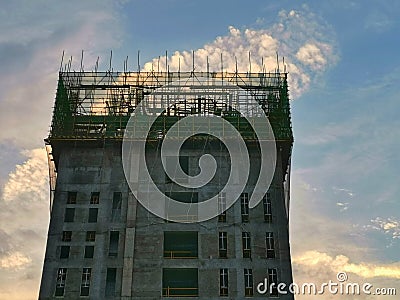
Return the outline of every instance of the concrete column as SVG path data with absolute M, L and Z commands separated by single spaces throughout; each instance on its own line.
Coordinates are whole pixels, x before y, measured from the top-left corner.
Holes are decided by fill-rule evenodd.
M 123 257 L 124 261 L 124 265 L 122 275 L 122 280 L 121 297 L 131 297 L 132 293 L 133 267 L 135 241 L 136 210 L 137 212 L 137 201 L 131 192 L 128 193 L 127 219 L 126 222 L 127 226 L 125 230 L 125 240 L 124 255 Z

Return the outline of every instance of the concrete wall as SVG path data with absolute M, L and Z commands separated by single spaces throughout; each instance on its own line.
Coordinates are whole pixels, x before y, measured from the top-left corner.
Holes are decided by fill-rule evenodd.
M 244 267 L 253 269 L 254 299 L 265 299 L 265 295 L 259 295 L 256 290 L 256 285 L 267 277 L 267 268 L 278 268 L 278 281 L 290 283 L 292 278 L 288 237 L 288 228 L 284 203 L 282 167 L 279 160 L 273 183 L 271 187 L 273 223 L 265 223 L 262 203 L 250 211 L 250 221 L 242 224 L 239 200 L 227 212 L 227 223 L 219 223 L 216 218 L 201 223 L 187 224 L 166 222 L 150 213 L 139 204 L 129 189 L 122 169 L 120 145 L 114 144 L 100 148 L 90 147 L 74 147 L 62 149 L 58 165 L 58 179 L 50 224 L 39 299 L 54 299 L 57 269 L 63 267 L 68 269 L 64 299 L 79 299 L 82 268 L 87 267 L 92 268 L 90 299 L 162 299 L 162 268 L 197 268 L 199 273 L 199 299 L 219 299 L 219 268 L 229 268 L 229 299 L 244 299 Z M 163 257 L 163 231 L 182 231 L 198 231 L 199 258 L 195 259 L 168 259 Z M 107 268 L 117 268 L 116 289 L 115 298 L 105 297 L 106 279 Z M 218 258 L 218 235 L 219 231 L 226 231 L 228 235 L 228 259 Z M 274 232 L 276 251 L 276 259 L 266 259 L 265 235 L 269 230 Z M 120 231 L 119 244 L 117 257 L 108 257 L 109 231 Z M 179 188 L 170 183 L 166 184 L 161 164 L 154 164 L 154 179 L 158 182 L 159 187 L 174 190 Z M 252 258 L 242 258 L 242 231 L 247 231 L 251 233 Z M 112 201 L 114 192 L 122 192 L 121 218 L 112 220 Z M 220 189 L 221 181 L 215 178 L 204 188 L 199 189 L 199 195 L 207 195 L 217 193 Z M 193 149 L 187 149 L 181 154 L 190 156 L 190 169 L 196 170 L 198 158 L 203 152 Z M 225 158 L 226 153 L 211 149 L 224 170 L 229 170 L 229 160 Z M 95 244 L 94 259 L 83 259 L 84 245 Z M 75 208 L 75 220 L 71 223 L 64 223 L 64 215 L 66 207 Z M 98 207 L 98 221 L 94 223 L 87 223 L 89 207 Z M 70 259 L 59 259 L 59 250 L 61 245 L 71 245 Z M 257 178 L 257 170 L 250 175 L 245 191 L 251 193 Z M 67 191 L 77 191 L 77 204 L 66 204 Z M 72 242 L 61 242 L 62 230 L 72 230 Z M 100 192 L 100 203 L 97 205 L 89 203 L 91 192 Z M 88 230 L 96 231 L 96 241 L 92 243 L 84 241 Z M 158 151 L 149 152 L 150 159 L 156 159 Z M 259 163 L 259 157 L 255 153 L 251 165 Z M 293 299 L 293 296 L 283 296 L 279 299 Z

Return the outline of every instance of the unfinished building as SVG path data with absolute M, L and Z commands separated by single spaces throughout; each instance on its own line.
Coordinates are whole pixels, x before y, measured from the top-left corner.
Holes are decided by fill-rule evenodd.
M 76 299 L 88 297 L 92 299 L 160 299 L 168 298 L 231 299 L 278 297 L 293 300 L 293 295 L 279 294 L 276 287 L 261 295 L 257 290 L 257 285 L 267 279 L 268 284 L 282 282 L 289 285 L 292 281 L 288 226 L 289 221 L 290 162 L 293 140 L 286 73 L 168 72 L 74 72 L 62 71 L 59 75 L 58 85 L 50 134 L 46 140 L 49 151 L 50 178 L 52 191 L 50 223 L 39 299 Z M 221 188 L 227 182 L 231 164 L 225 144 L 215 138 L 203 133 L 194 135 L 186 140 L 182 147 L 179 162 L 181 169 L 191 177 L 199 173 L 199 157 L 207 153 L 215 157 L 219 171 L 206 186 L 193 189 L 178 187 L 174 178 L 163 171 L 160 154 L 163 137 L 176 122 L 192 115 L 216 116 L 229 122 L 238 130 L 248 149 L 250 160 L 250 175 L 243 190 L 235 199 L 227 199 Z M 122 162 L 122 143 L 129 119 L 143 100 L 153 104 L 156 109 L 166 86 L 175 88 L 176 92 L 169 95 L 179 97 L 164 112 L 158 109 L 155 121 L 146 135 L 146 160 L 151 177 L 160 191 L 177 201 L 197 203 L 210 196 L 218 196 L 220 208 L 218 215 L 208 220 L 197 221 L 195 212 L 163 218 L 146 209 L 129 186 Z M 249 200 L 256 185 L 261 162 L 257 137 L 249 121 L 239 112 L 244 110 L 250 113 L 255 107 L 247 107 L 247 97 L 239 95 L 251 95 L 258 103 L 257 109 L 266 115 L 272 127 L 276 144 L 276 164 L 272 181 L 259 203 L 250 209 Z M 205 91 L 200 98 L 196 90 L 200 87 Z M 135 175 L 140 184 L 140 171 Z

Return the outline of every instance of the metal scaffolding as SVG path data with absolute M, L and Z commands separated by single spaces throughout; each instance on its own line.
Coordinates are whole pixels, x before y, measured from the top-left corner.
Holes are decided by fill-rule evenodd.
M 276 140 L 292 143 L 293 137 L 291 126 L 287 79 L 287 73 L 270 73 L 182 72 L 76 72 L 60 71 L 52 123 L 48 141 L 79 140 L 121 140 L 129 118 L 141 101 L 148 101 L 146 114 L 157 114 L 157 121 L 147 136 L 148 141 L 155 140 L 164 133 L 178 120 L 189 115 L 215 115 L 220 116 L 227 120 L 238 129 L 245 139 L 251 140 L 256 138 L 248 121 L 244 118 L 243 113 L 249 117 L 256 117 L 263 113 L 267 116 L 273 129 Z M 257 101 L 258 106 L 250 105 L 249 97 Z

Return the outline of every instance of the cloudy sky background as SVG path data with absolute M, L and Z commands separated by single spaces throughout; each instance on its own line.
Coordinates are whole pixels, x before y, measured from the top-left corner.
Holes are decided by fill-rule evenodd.
M 399 1 L 220 1 L 168 0 L 146 1 L 52 1 L 48 0 L 26 1 L 0 1 L 0 153 L 0 299 L 37 299 L 49 217 L 48 172 L 43 140 L 48 133 L 57 82 L 57 74 L 63 49 L 66 57 L 73 56 L 73 68 L 79 69 L 80 53 L 84 50 L 84 68 L 91 71 L 99 55 L 101 70 L 108 69 L 110 50 L 113 50 L 113 70 L 123 70 L 123 60 L 129 55 L 128 65 L 130 70 L 137 70 L 137 50 L 141 53 L 141 69 L 158 68 L 158 58 L 168 50 L 170 70 L 177 70 L 180 56 L 181 70 L 191 68 L 191 50 L 195 51 L 196 70 L 206 70 L 207 55 L 212 66 L 219 70 L 222 51 L 225 69 L 235 69 L 235 55 L 240 70 L 248 71 L 248 54 L 250 50 L 253 71 L 260 69 L 262 59 L 268 71 L 276 68 L 276 51 L 284 57 L 289 74 L 295 142 L 292 163 L 291 241 L 294 276 L 296 283 L 311 282 L 320 283 L 335 280 L 337 271 L 346 271 L 351 282 L 370 282 L 376 287 L 395 287 L 400 294 L 400 203 L 399 199 L 400 91 L 400 61 L 398 40 L 400 7 Z M 354 299 L 350 296 L 324 294 L 320 299 Z M 395 299 L 395 297 L 371 296 L 358 296 L 357 299 Z M 296 298 L 309 299 L 310 295 Z

